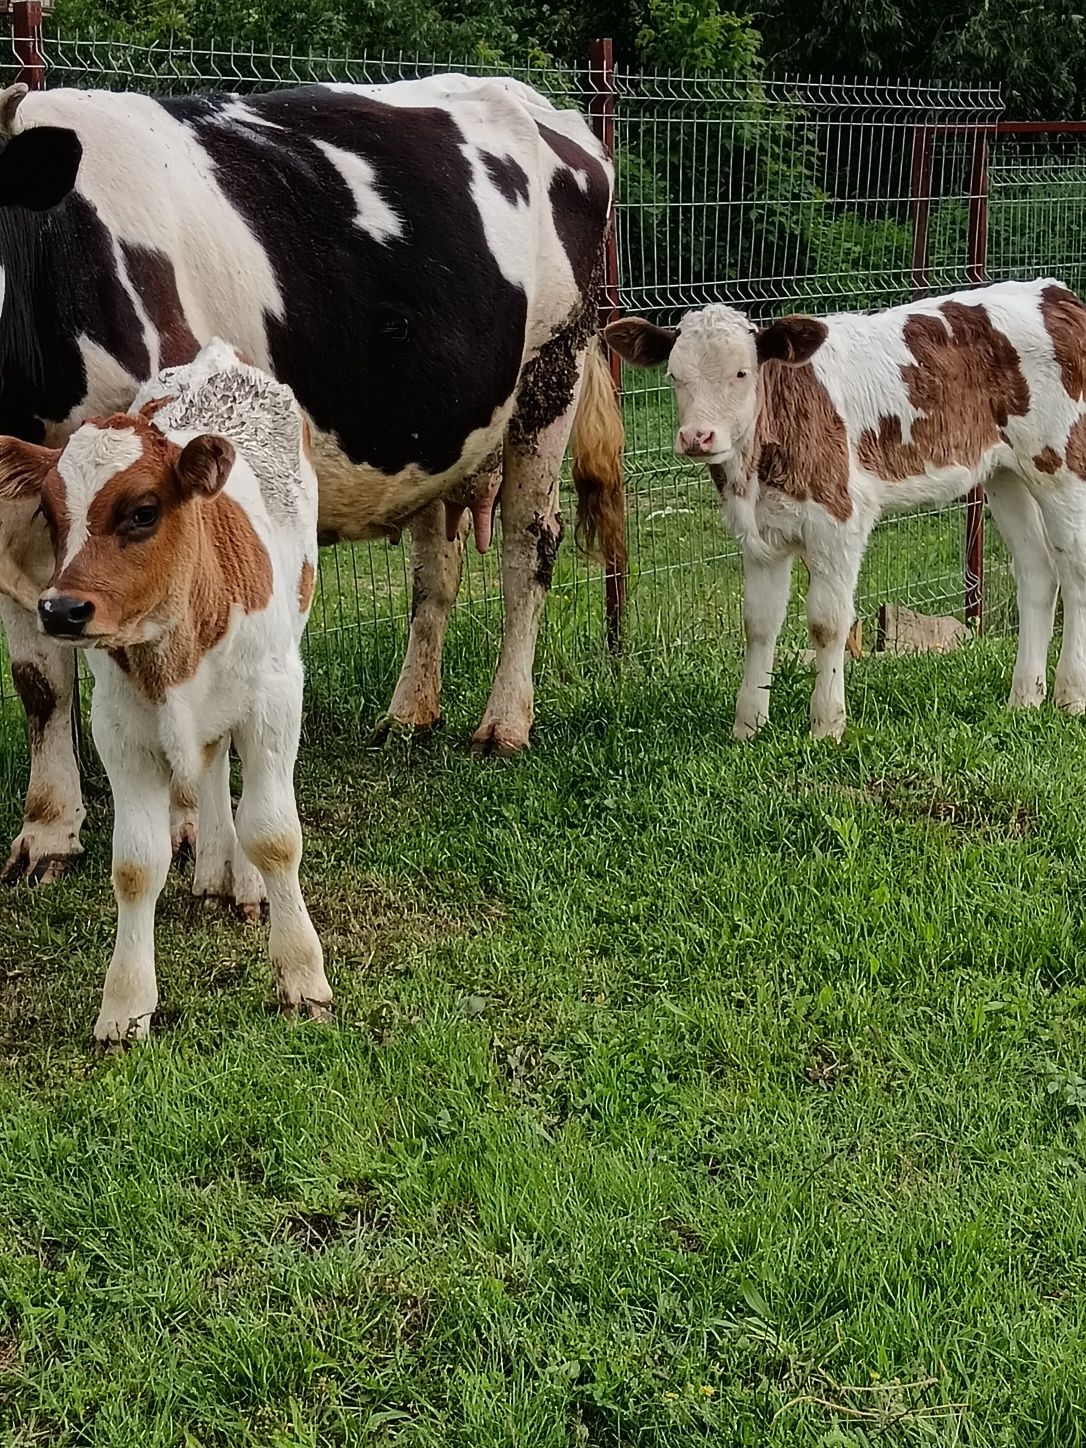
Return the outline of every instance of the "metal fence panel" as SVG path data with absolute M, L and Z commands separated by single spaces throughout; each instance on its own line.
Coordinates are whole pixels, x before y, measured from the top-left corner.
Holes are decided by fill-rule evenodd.
M 618 276 L 620 307 L 668 322 L 706 301 L 729 300 L 760 319 L 785 311 L 875 308 L 978 280 L 974 243 L 978 138 L 990 134 L 1001 103 L 993 88 L 794 79 L 747 81 L 621 73 L 615 74 Z M 725 534 L 704 472 L 674 457 L 671 395 L 662 376 L 628 373 L 624 376 L 630 563 L 626 637 L 635 652 L 680 647 L 692 638 L 738 638 L 740 593 L 737 551 Z M 515 74 L 562 104 L 588 108 L 593 96 L 588 67 L 495 66 L 402 54 L 364 57 L 235 46 L 135 45 L 83 36 L 50 36 L 45 46 L 48 84 L 134 89 L 158 94 L 213 89 L 244 91 L 316 81 L 380 82 L 444 71 Z M 373 543 L 324 551 L 308 646 L 315 665 L 331 667 L 336 652 L 380 634 L 402 647 L 409 612 L 407 548 Z M 993 276 L 1057 269 L 1062 247 L 1082 265 L 1073 219 L 1086 186 L 1057 177 L 1056 163 L 1037 167 L 996 147 L 991 165 Z M 962 612 L 964 506 L 889 519 L 876 532 L 861 582 L 859 606 L 866 617 L 887 599 L 928 611 Z M 597 651 L 603 634 L 603 575 L 565 547 L 547 612 L 544 649 Z M 497 641 L 500 626 L 499 527 L 495 550 L 484 559 L 469 551 L 457 616 Z M 1009 619 L 1007 574 L 989 529 L 988 625 Z M 1052 246 L 1038 217 L 1059 219 Z

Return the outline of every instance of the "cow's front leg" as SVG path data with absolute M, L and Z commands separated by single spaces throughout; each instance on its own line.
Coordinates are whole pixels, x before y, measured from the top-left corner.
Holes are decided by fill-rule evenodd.
M 395 728 L 431 729 L 440 722 L 441 670 L 443 646 L 449 618 L 459 588 L 467 522 L 466 515 L 461 518 L 451 541 L 447 538 L 445 505 L 438 499 L 415 516 L 410 523 L 412 572 L 411 622 L 407 652 L 389 709 L 377 726 L 375 737 L 381 741 Z
M 474 754 L 509 756 L 528 746 L 534 715 L 533 667 L 539 628 L 564 527 L 558 506 L 558 477 L 575 410 L 576 397 L 567 410 L 532 440 L 508 438 L 506 442 L 501 500 L 502 514 L 502 553 L 501 564 L 505 618 L 500 659 L 483 719 L 471 742 Z
M 117 718 L 92 708 L 92 725 L 95 742 L 109 776 L 114 805 L 112 882 L 117 902 L 117 928 L 115 948 L 105 979 L 100 1012 L 93 1031 L 98 1041 L 122 1041 L 147 1037 L 158 998 L 155 962 L 154 925 L 156 903 L 169 869 L 171 857 L 170 818 L 170 774 L 165 762 L 147 747 L 127 741 Z
M 79 834 L 85 815 L 72 730 L 72 713 L 76 682 L 75 653 L 54 643 L 38 632 L 36 615 L 0 596 L 0 614 L 8 642 L 13 682 L 27 716 L 30 759 L 30 772 L 21 832 L 15 840 L 2 879 L 10 885 L 24 878 L 35 884 L 55 881 L 82 852 Z
M 301 662 L 295 673 L 281 679 L 233 736 L 242 762 L 243 787 L 236 818 L 237 834 L 245 853 L 263 877 L 269 904 L 269 949 L 280 1003 L 284 1008 L 301 1010 L 313 1019 L 327 1020 L 333 996 L 324 969 L 322 948 L 303 899 L 298 877 L 303 842 L 292 781 L 300 730 L 302 694 Z

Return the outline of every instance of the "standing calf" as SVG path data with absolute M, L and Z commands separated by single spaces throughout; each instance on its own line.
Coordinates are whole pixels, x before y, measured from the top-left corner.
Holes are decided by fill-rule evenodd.
M 994 519 L 1013 557 L 1020 624 L 1018 652 L 1009 702 L 1011 708 L 1036 707 L 1043 701 L 1057 590 L 1063 591 L 1064 635 L 1054 683 L 1054 702 L 1069 714 L 1086 713 L 1086 309 L 1061 283 L 1049 279 L 1028 283 L 1009 282 L 868 314 L 783 318 L 760 330 L 739 312 L 719 304 L 687 315 L 675 330 L 634 318 L 611 324 L 607 342 L 635 367 L 667 364 L 680 418 L 675 450 L 708 464 L 743 555 L 746 664 L 736 708 L 735 736 L 748 739 L 767 721 L 774 647 L 787 610 L 793 557 L 802 556 L 810 572 L 806 614 L 817 674 L 810 711 L 813 734 L 839 738 L 845 726 L 844 655 L 857 578 L 871 530 L 885 511 L 956 500 L 983 483 Z
M 316 482 L 300 412 L 290 390 L 244 363 L 228 345 L 214 340 L 188 365 L 173 369 L 145 386 L 129 413 L 84 423 L 60 451 L 7 438 L 0 441 L 0 496 L 38 499 L 52 539 L 55 561 L 52 581 L 37 603 L 41 627 L 49 637 L 86 648 L 95 683 L 91 714 L 94 739 L 109 776 L 115 807 L 112 878 L 118 905 L 117 938 L 94 1035 L 103 1041 L 145 1036 L 158 1001 L 154 952 L 154 909 L 170 864 L 170 784 L 198 794 L 200 817 L 194 884 L 196 894 L 233 895 L 239 904 L 257 910 L 266 890 L 270 919 L 270 950 L 281 1002 L 321 1017 L 331 1000 L 320 944 L 302 898 L 298 875 L 302 843 L 293 785 L 302 703 L 300 640 L 311 602 L 316 552 Z M 234 827 L 229 790 L 230 741 L 240 754 L 245 781 Z

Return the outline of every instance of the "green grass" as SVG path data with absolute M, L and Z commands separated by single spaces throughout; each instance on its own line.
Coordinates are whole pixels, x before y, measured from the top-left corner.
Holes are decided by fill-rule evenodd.
M 1009 646 L 982 642 L 949 657 L 860 662 L 850 673 L 851 728 L 839 749 L 805 737 L 809 675 L 783 664 L 769 732 L 751 747 L 728 742 L 737 659 L 707 647 L 609 673 L 547 670 L 532 755 L 508 764 L 473 764 L 465 747 L 485 697 L 490 651 L 464 616 L 453 638 L 443 734 L 376 754 L 363 743 L 395 665 L 392 647 L 360 652 L 315 686 L 298 787 L 308 838 L 303 878 L 339 1002 L 334 1026 L 292 1025 L 273 1014 L 261 930 L 197 908 L 175 875 L 160 902 L 161 1026 L 148 1047 L 101 1057 L 88 1042 L 112 930 L 105 800 L 92 799 L 85 868 L 62 887 L 0 896 L 0 1444 L 550 1446 L 1074 1445 L 1086 1441 L 1086 983 L 1082 974 L 1086 733 L 1056 713 L 1006 714 Z M 9 786 L 0 829 L 14 831 L 19 810 Z

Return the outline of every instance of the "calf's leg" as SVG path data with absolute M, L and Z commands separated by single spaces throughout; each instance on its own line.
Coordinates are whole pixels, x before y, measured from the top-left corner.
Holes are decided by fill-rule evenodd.
M 82 852 L 80 831 L 85 815 L 72 730 L 72 716 L 76 676 L 74 652 L 50 641 L 38 631 L 36 616 L 0 595 L 0 615 L 8 642 L 13 681 L 27 715 L 30 757 L 30 773 L 21 830 L 14 842 L 2 878 L 9 884 L 25 878 L 32 883 L 47 883 L 57 879 Z
M 1086 501 L 1081 480 L 1069 474 L 1055 477 L 1037 495 L 1054 560 L 1063 602 L 1063 640 L 1054 679 L 1053 701 L 1061 710 L 1074 715 L 1086 714 Z
M 846 723 L 845 681 L 845 658 L 847 639 L 855 617 L 854 597 L 864 542 L 842 532 L 834 540 L 836 547 L 831 549 L 808 549 L 807 558 L 810 574 L 806 603 L 809 639 L 815 655 L 816 679 L 811 702 L 811 731 L 814 737 L 840 739 Z
M 112 881 L 118 908 L 116 943 L 104 984 L 100 1011 L 93 1033 L 100 1042 L 146 1038 L 158 999 L 155 963 L 154 924 L 156 903 L 171 861 L 170 816 L 170 774 L 165 762 L 149 749 L 126 740 L 115 717 L 92 708 L 92 723 L 95 742 L 109 775 L 114 804 Z
M 775 646 L 786 614 L 791 584 L 792 556 L 786 555 L 766 561 L 743 555 L 743 619 L 745 639 L 744 671 L 736 705 L 733 735 L 736 740 L 748 740 L 768 721 Z
M 193 881 L 193 894 L 211 899 L 232 900 L 246 918 L 258 920 L 265 895 L 261 877 L 240 846 L 232 814 L 229 778 L 229 754 L 230 736 L 226 735 L 210 748 L 204 774 L 200 782 L 199 795 L 200 824 Z
M 299 883 L 302 838 L 293 785 L 293 773 L 299 741 L 302 699 L 301 661 L 293 672 L 278 682 L 233 736 L 242 761 L 243 788 L 236 818 L 237 834 L 245 853 L 263 876 L 269 905 L 269 948 L 281 1005 L 301 1009 L 315 1019 L 329 1018 L 332 994 L 324 969 L 322 948 L 304 902 Z
M 1011 709 L 1037 708 L 1044 700 L 1047 687 L 1047 655 L 1053 631 L 1055 606 L 1058 592 L 1058 576 L 1041 509 L 1022 480 L 1012 473 L 999 473 L 988 480 L 986 490 L 989 507 L 999 532 L 1011 554 L 1017 589 L 1019 632 L 1017 656 L 1008 703 Z
M 443 646 L 449 618 L 459 589 L 467 523 L 466 514 L 459 522 L 454 540 L 447 540 L 445 505 L 436 499 L 410 521 L 412 572 L 411 624 L 406 655 L 389 709 L 377 726 L 376 739 L 383 739 L 396 727 L 429 729 L 440 722 L 441 671 Z

